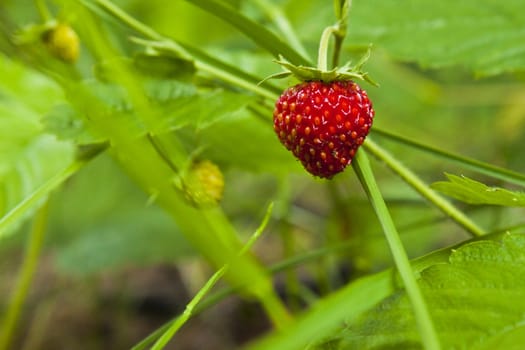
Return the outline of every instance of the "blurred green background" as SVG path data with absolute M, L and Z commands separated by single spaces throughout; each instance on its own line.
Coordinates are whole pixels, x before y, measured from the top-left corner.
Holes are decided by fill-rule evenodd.
M 73 176 L 50 196 L 50 218 L 43 252 L 16 335 L 16 349 L 122 349 L 130 347 L 180 311 L 213 270 L 184 238 L 175 222 L 146 196 L 109 155 L 103 153 Z M 363 83 L 377 111 L 373 127 L 437 148 L 524 173 L 525 88 L 523 82 L 525 39 L 522 1 L 417 1 L 354 0 L 342 58 L 355 60 L 371 44 L 372 56 L 365 68 L 381 87 Z M 218 163 L 225 175 L 225 195 L 220 205 L 245 241 L 259 224 L 270 202 L 276 202 L 272 220 L 253 250 L 265 265 L 275 264 L 286 258 L 325 247 L 348 244 L 292 269 L 305 284 L 298 286 L 294 297 L 299 305 L 361 275 L 391 266 L 391 257 L 376 219 L 351 169 L 328 182 L 314 179 L 282 148 L 272 131 L 271 116 L 256 116 L 246 111 L 243 101 L 259 101 L 257 97 L 204 75 L 187 83 L 200 89 L 221 88 L 230 93 L 229 104 L 220 116 L 213 116 L 227 94 L 206 95 L 202 102 L 211 106 L 201 112 L 202 125 L 177 126 L 175 131 L 188 149 L 206 145 L 202 155 Z M 59 86 L 38 72 L 33 49 L 15 45 L 12 37 L 26 26 L 40 21 L 33 1 L 0 1 L 0 73 L 0 214 L 4 214 L 75 156 L 71 137 L 53 132 L 67 130 L 53 114 L 67 101 Z M 193 5 L 191 1 L 121 1 L 114 1 L 134 17 L 168 37 L 188 43 L 261 79 L 280 70 L 269 55 L 233 26 Z M 462 229 L 442 216 L 380 162 L 373 162 L 374 170 L 411 258 L 467 238 Z M 190 322 L 172 341 L 174 349 L 230 349 L 258 336 L 268 326 L 257 306 L 230 298 Z M 323 29 L 335 21 L 331 2 L 324 0 L 254 1 L 230 0 L 229 4 L 250 18 L 279 33 L 274 14 L 285 16 L 311 59 L 315 61 L 318 41 Z M 492 185 L 514 187 L 473 172 L 465 166 L 399 143 L 374 132 L 370 135 L 428 183 L 444 180 L 444 173 L 466 175 Z M 26 219 L 0 238 L 0 310 L 5 309 L 19 269 L 30 224 Z M 457 204 L 489 232 L 522 224 L 523 210 Z M 142 49 L 127 39 L 132 33 L 105 14 L 98 12 L 116 50 L 123 56 L 131 57 Z M 83 43 L 76 69 L 81 79 L 93 80 L 95 56 Z M 52 13 L 74 25 L 82 20 L 68 1 L 50 3 Z M 275 276 L 279 287 L 292 275 L 286 273 Z M 273 82 L 282 89 L 293 80 Z M 268 111 L 268 101 L 259 103 Z

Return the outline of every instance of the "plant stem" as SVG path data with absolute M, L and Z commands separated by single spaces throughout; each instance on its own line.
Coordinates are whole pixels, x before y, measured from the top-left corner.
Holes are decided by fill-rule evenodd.
M 381 160 L 393 171 L 397 174 L 408 184 L 445 214 L 474 236 L 480 236 L 485 234 L 484 230 L 471 220 L 462 212 L 434 191 L 427 185 L 415 174 L 385 150 L 375 143 L 369 138 L 367 138 L 363 146 L 377 158 Z
M 197 305 L 202 299 L 220 279 L 224 274 L 229 266 L 227 264 L 220 269 L 216 272 L 211 277 L 187 305 L 182 315 L 179 316 L 171 325 L 161 336 L 155 343 L 151 348 L 151 350 L 162 350 L 180 328 L 187 322 L 192 315 L 194 309 Z
M 279 224 L 279 228 L 278 232 L 281 239 L 281 243 L 283 251 L 283 258 L 286 259 L 293 255 L 296 244 L 292 230 L 292 226 L 290 223 L 290 217 L 291 205 L 293 203 L 289 176 L 281 176 L 278 189 L 278 205 L 275 213 Z M 288 303 L 290 309 L 294 311 L 300 310 L 300 306 L 297 297 L 299 295 L 300 285 L 299 278 L 295 269 L 289 269 L 284 273 L 285 277 L 285 288 L 286 292 L 290 297 Z
M 337 28 L 333 26 L 328 26 L 330 27 L 325 28 L 322 34 L 319 45 L 318 55 L 318 59 L 317 68 L 322 71 L 328 71 L 328 52 L 331 35 L 334 34 Z
M 3 321 L 2 332 L 0 339 L 0 350 L 6 350 L 10 348 L 11 340 L 15 332 L 18 319 L 23 307 L 24 302 L 28 294 L 31 281 L 37 266 L 46 227 L 48 215 L 48 203 L 46 202 L 36 213 L 32 229 L 28 238 L 24 259 L 19 274 L 18 281 L 14 290 L 6 313 Z
M 210 278 L 187 305 L 182 315 L 181 314 L 159 338 L 152 347 L 151 350 L 161 350 L 171 339 L 174 335 L 189 319 L 193 314 L 195 308 L 203 298 L 207 294 L 226 272 L 230 264 L 226 264 L 212 275 Z M 271 203 L 268 208 L 265 216 L 260 225 L 248 241 L 242 248 L 238 255 L 245 254 L 255 244 L 256 240 L 260 237 L 268 223 L 273 209 L 273 203 Z
M 41 18 L 43 22 L 47 22 L 48 21 L 52 18 L 48 8 L 46 4 L 45 0 L 34 0 L 35 5 Z
M 352 0 L 336 0 L 334 2 L 336 15 L 338 19 L 337 29 L 334 33 L 334 40 L 335 38 L 334 47 L 333 58 L 332 63 L 333 67 L 337 67 L 339 63 L 339 59 L 343 41 L 346 35 L 347 22 L 348 16 L 352 2 Z
M 95 2 L 99 5 L 105 10 L 116 18 L 118 19 L 146 37 L 156 40 L 162 40 L 163 36 L 155 31 L 150 27 L 142 23 L 134 18 L 123 11 L 117 6 L 110 1 L 106 0 L 96 0 Z
M 171 52 L 179 56 L 189 60 L 194 60 L 195 68 L 200 71 L 205 72 L 224 81 L 275 101 L 278 95 L 270 90 L 256 84 L 232 73 L 227 70 L 209 63 L 193 54 L 190 49 L 178 44 L 178 43 L 165 37 L 149 27 L 132 17 L 108 0 L 96 0 L 97 4 L 110 14 L 133 30 L 152 40 L 157 41 L 149 43 L 151 46 Z M 133 40 L 141 44 L 145 44 L 138 40 Z
M 372 205 L 381 224 L 394 259 L 395 264 L 403 282 L 409 299 L 413 309 L 424 347 L 428 350 L 436 350 L 440 349 L 439 341 L 429 312 L 421 291 L 418 285 L 407 255 L 405 251 L 396 228 L 376 182 L 367 156 L 362 148 L 357 152 L 352 164 L 354 169 Z
M 420 142 L 412 140 L 406 137 L 389 132 L 375 127 L 372 131 L 373 134 L 377 134 L 385 137 L 391 140 L 433 155 L 444 158 L 462 165 L 482 174 L 515 184 L 520 186 L 525 187 L 525 175 L 505 168 L 500 167 L 471 158 L 449 152 L 432 146 L 426 145 Z
M 465 244 L 482 239 L 495 241 L 510 233 L 521 233 L 525 228 L 525 224 L 506 228 L 489 233 L 481 238 L 476 238 L 437 250 L 432 252 L 427 255 L 414 259 L 411 263 L 414 270 L 418 273 L 432 265 L 438 264 L 447 263 L 451 252 Z M 359 248 L 359 242 L 353 241 L 347 241 L 336 245 L 328 246 L 302 253 L 270 266 L 269 271 L 273 274 L 288 270 L 293 267 L 299 266 L 317 259 L 321 259 L 328 254 L 333 253 L 342 252 L 349 249 L 355 249 Z M 229 286 L 214 293 L 207 298 L 195 308 L 194 314 L 204 311 L 235 292 L 237 288 Z M 143 350 L 171 326 L 177 320 L 176 318 L 167 322 L 149 335 L 132 348 L 132 350 Z M 391 269 L 378 273 L 381 274 L 386 273 L 391 274 Z M 383 291 L 385 298 L 389 292 Z M 376 274 L 368 277 L 376 276 Z
M 259 95 L 272 100 L 274 100 L 279 96 L 274 93 L 260 86 L 254 84 L 236 76 L 226 71 L 217 68 L 205 62 L 201 61 L 195 61 L 195 67 L 200 70 L 234 85 L 245 89 Z

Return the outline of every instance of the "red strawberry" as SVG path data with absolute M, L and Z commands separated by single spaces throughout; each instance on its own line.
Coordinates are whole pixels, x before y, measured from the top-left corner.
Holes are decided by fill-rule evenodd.
M 336 174 L 342 171 L 349 164 L 368 133 L 372 124 L 374 113 L 371 102 L 366 93 L 354 81 L 336 80 L 331 82 L 313 81 L 301 83 L 284 91 L 276 103 L 274 114 L 274 129 L 283 145 L 299 159 L 308 172 L 322 178 L 331 178 Z

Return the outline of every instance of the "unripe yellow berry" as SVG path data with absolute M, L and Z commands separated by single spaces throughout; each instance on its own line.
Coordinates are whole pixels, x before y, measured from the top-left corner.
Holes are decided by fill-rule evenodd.
M 186 197 L 190 202 L 192 204 L 198 207 L 211 207 L 217 205 L 222 198 L 224 187 L 224 178 L 222 173 L 218 166 L 208 160 L 205 160 L 194 163 L 184 180 L 184 192 Z
M 46 32 L 43 39 L 52 55 L 61 60 L 68 63 L 73 63 L 78 59 L 80 50 L 80 40 L 73 28 L 66 24 L 58 24 L 53 28 Z

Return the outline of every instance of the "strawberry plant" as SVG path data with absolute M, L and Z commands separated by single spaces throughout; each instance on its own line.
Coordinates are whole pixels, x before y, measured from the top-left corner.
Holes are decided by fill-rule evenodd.
M 170 2 L 122 0 L 7 1 L 0 5 L 0 288 L 0 349 L 163 349 L 522 349 L 525 340 L 523 300 L 525 255 L 523 128 L 525 119 L 523 73 L 525 66 L 523 1 L 514 0 L 415 1 L 359 0 L 183 0 Z

